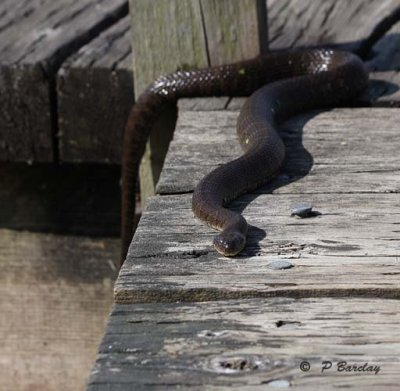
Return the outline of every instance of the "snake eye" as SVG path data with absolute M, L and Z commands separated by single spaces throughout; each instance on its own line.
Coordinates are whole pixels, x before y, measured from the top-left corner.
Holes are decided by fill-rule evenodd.
M 237 231 L 231 232 L 224 232 L 214 237 L 213 243 L 216 250 L 221 254 L 225 256 L 233 256 L 238 254 L 245 246 L 246 238 L 242 233 Z

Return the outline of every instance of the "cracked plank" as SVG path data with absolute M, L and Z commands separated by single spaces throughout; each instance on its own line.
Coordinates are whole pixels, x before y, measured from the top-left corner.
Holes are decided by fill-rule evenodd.
M 397 336 L 397 325 L 400 320 L 397 300 L 350 298 L 319 298 L 311 299 L 272 298 L 264 299 L 237 300 L 194 303 L 115 305 L 111 313 L 107 329 L 99 349 L 99 354 L 88 383 L 87 391 L 126 390 L 172 390 L 178 387 L 190 390 L 216 389 L 221 390 L 263 390 L 278 387 L 293 387 L 297 390 L 349 388 L 368 390 L 385 389 L 396 391 L 400 380 L 399 367 L 400 347 Z M 366 362 L 379 367 L 378 373 L 342 373 L 337 370 L 337 364 L 341 361 L 362 365 Z M 322 362 L 330 360 L 333 364 L 332 369 L 321 373 Z M 311 368 L 309 372 L 302 372 L 299 367 L 302 361 L 309 361 Z
M 16 3 L 8 0 L 0 4 L 0 104 L 2 108 L 0 115 L 0 161 L 51 161 L 57 156 L 55 135 L 56 129 L 55 121 L 56 117 L 55 76 L 57 69 L 66 58 L 96 35 L 127 13 L 127 0 L 118 0 L 111 2 L 104 0 L 63 0 L 59 1 L 45 0 L 23 0 Z
M 121 157 L 123 132 L 128 115 L 134 101 L 133 90 L 132 56 L 130 41 L 130 17 L 127 16 L 86 45 L 64 63 L 57 76 L 57 84 L 59 120 L 60 160 L 68 162 L 99 162 L 120 164 Z

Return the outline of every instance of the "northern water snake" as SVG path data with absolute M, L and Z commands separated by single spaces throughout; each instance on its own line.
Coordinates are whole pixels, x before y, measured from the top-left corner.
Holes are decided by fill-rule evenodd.
M 355 54 L 325 49 L 306 49 L 270 53 L 253 59 L 232 64 L 190 71 L 180 71 L 158 78 L 147 88 L 134 105 L 127 123 L 124 142 L 122 184 L 122 260 L 126 254 L 132 234 L 135 203 L 135 188 L 139 163 L 143 155 L 148 136 L 161 108 L 182 97 L 221 96 L 240 96 L 252 94 L 241 110 L 237 127 L 240 142 L 245 152 L 243 156 L 214 170 L 199 183 L 193 194 L 193 210 L 196 215 L 211 226 L 223 231 L 214 238 L 214 245 L 218 252 L 227 256 L 235 255 L 244 248 L 247 231 L 247 221 L 240 215 L 223 207 L 239 195 L 257 187 L 276 174 L 284 160 L 285 149 L 277 131 L 277 123 L 293 114 L 312 109 L 332 106 L 354 99 L 366 87 L 368 76 L 361 61 Z M 399 17 L 400 6 L 387 18 L 382 21 L 360 48 L 366 54 L 375 41 L 379 39 Z

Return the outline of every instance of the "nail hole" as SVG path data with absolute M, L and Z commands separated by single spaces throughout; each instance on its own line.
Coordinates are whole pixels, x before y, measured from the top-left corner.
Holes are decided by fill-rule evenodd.
M 274 323 L 277 325 L 275 326 L 279 328 L 280 327 L 290 325 L 299 325 L 302 323 L 298 321 L 290 321 L 280 320 Z

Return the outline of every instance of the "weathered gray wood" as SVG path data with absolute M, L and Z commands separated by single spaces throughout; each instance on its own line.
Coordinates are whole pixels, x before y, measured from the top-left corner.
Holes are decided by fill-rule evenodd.
M 130 18 L 127 16 L 94 39 L 64 63 L 57 76 L 59 137 L 60 143 L 60 160 L 70 162 L 93 162 L 120 163 L 122 147 L 122 137 L 128 115 L 134 100 L 133 92 L 132 55 L 130 44 Z
M 380 294 L 398 298 L 400 291 L 396 276 L 396 259 L 400 251 L 397 226 L 398 222 L 400 181 L 400 161 L 397 149 L 399 135 L 396 128 L 400 118 L 400 111 L 396 109 L 338 109 L 322 113 L 297 117 L 284 124 L 285 140 L 288 144 L 288 161 L 281 175 L 271 184 L 236 201 L 231 207 L 242 212 L 252 226 L 247 248 L 240 257 L 232 259 L 221 258 L 211 247 L 214 231 L 195 219 L 191 210 L 191 194 L 156 197 L 151 201 L 141 221 L 115 288 L 115 298 L 119 302 L 194 300 L 210 300 L 223 297 L 286 295 L 302 296 L 317 295 L 345 295 L 351 293 L 362 295 Z M 201 177 L 222 162 L 231 160 L 240 153 L 235 140 L 234 127 L 237 111 L 198 111 L 182 113 L 160 184 L 167 193 L 189 192 Z M 290 216 L 292 205 L 300 201 L 312 201 L 320 215 L 309 219 L 298 219 Z M 267 264 L 278 259 L 289 259 L 295 267 L 289 270 L 271 271 Z
M 271 49 L 280 49 L 291 47 L 325 45 L 332 45 L 341 47 L 347 50 L 354 50 L 358 48 L 362 39 L 367 37 L 379 21 L 399 4 L 398 0 L 319 0 L 310 2 L 306 0 L 267 0 L 269 37 L 269 44 Z M 396 25 L 375 47 L 376 56 L 368 61 L 368 68 L 374 71 L 370 77 L 376 81 L 370 84 L 369 92 L 363 97 L 363 102 L 376 101 L 398 106 L 399 102 L 399 95 L 400 74 L 398 70 L 400 65 L 400 26 Z
M 398 342 L 399 302 L 394 300 L 347 298 L 338 299 L 330 298 L 308 299 L 272 298 L 235 301 L 222 301 L 202 303 L 116 305 L 113 309 L 88 386 L 88 391 L 164 390 L 176 389 L 261 390 L 293 387 L 298 390 L 350 388 L 368 390 L 384 389 L 396 390 L 400 381 L 399 368 L 400 346 Z M 369 372 L 348 373 L 338 372 L 336 364 L 341 361 L 362 366 L 365 362 L 381 368 L 376 375 Z M 321 374 L 322 362 L 330 360 L 333 364 L 332 369 Z M 311 366 L 310 372 L 301 372 L 300 367 L 301 361 L 308 361 Z
M 205 35 L 207 44 L 207 53 L 209 61 L 209 65 L 219 65 L 244 59 L 266 52 L 268 44 L 267 39 L 267 30 L 265 1 L 243 0 L 231 0 L 227 1 L 215 0 L 200 0 L 201 9 Z
M 232 205 L 234 210 L 242 211 L 251 226 L 246 249 L 238 257 L 227 259 L 218 255 L 212 247 L 212 240 L 215 232 L 194 218 L 191 208 L 191 195 L 165 196 L 150 200 L 147 210 L 141 220 L 127 259 L 122 268 L 115 286 L 115 300 L 120 303 L 189 301 L 260 296 L 337 296 L 358 295 L 390 297 L 400 297 L 398 256 L 400 252 L 397 229 L 399 209 L 398 194 L 372 194 L 366 194 L 260 195 L 256 198 L 251 195 L 243 197 Z M 301 201 L 311 201 L 322 215 L 307 219 L 298 219 L 290 216 L 292 205 Z M 290 269 L 275 271 L 270 269 L 269 264 L 278 260 L 288 261 L 294 266 Z
M 188 66 L 192 67 L 207 66 L 206 43 L 202 26 L 200 5 L 198 0 L 182 1 L 175 0 L 164 2 L 158 2 L 157 7 L 148 1 L 136 0 L 130 0 L 130 12 L 132 20 L 132 47 L 135 54 L 133 66 L 135 77 L 135 95 L 139 96 L 148 84 L 152 82 L 157 76 L 174 71 L 178 68 Z M 147 197 L 154 194 L 154 186 L 158 179 L 167 150 L 174 129 L 176 113 L 171 108 L 172 112 L 168 118 L 164 115 L 152 131 L 140 169 L 140 181 L 141 199 L 145 202 Z
M 172 72 L 180 68 L 190 68 L 203 67 L 213 64 L 232 61 L 255 56 L 265 49 L 266 35 L 259 32 L 265 29 L 265 12 L 262 18 L 264 0 L 196 0 L 184 1 L 174 0 L 157 2 L 157 8 L 151 2 L 140 0 L 130 0 L 130 11 L 132 18 L 132 41 L 134 54 L 135 93 L 137 97 L 148 84 L 161 74 Z M 158 179 L 169 142 L 171 138 L 175 119 L 173 112 L 167 121 L 164 116 L 152 133 L 141 168 L 141 189 L 142 201 L 154 193 L 154 186 Z
M 120 228 L 120 168 L 116 166 L 86 165 L 37 165 L 29 166 L 15 163 L 7 164 L 2 163 L 0 167 L 0 228 L 69 234 L 105 236 L 119 236 Z
M 336 109 L 324 112 L 313 112 L 291 119 L 282 125 L 282 135 L 287 146 L 287 161 L 279 177 L 266 190 L 274 189 L 274 193 L 312 193 L 371 192 L 398 192 L 400 188 L 399 179 L 398 137 L 399 139 L 398 124 L 400 120 L 400 111 L 396 109 Z M 170 147 L 157 188 L 159 194 L 172 194 L 192 191 L 200 179 L 207 173 L 218 165 L 230 161 L 242 153 L 236 135 L 236 121 L 239 111 L 201 111 L 181 111 L 174 140 Z M 201 100 L 196 98 L 198 110 L 201 106 Z
M 24 232 L 0 229 L 0 333 L 1 337 L 0 366 L 0 390 L 34 390 L 51 391 L 56 390 L 71 391 L 82 390 L 96 355 L 96 348 L 104 328 L 105 321 L 112 303 L 112 288 L 117 272 L 114 262 L 118 261 L 119 251 L 119 239 L 95 238 Z
M 398 0 L 318 0 L 311 2 L 304 0 L 267 0 L 267 7 L 269 38 L 269 45 L 271 49 L 281 49 L 294 46 L 306 46 L 334 44 L 347 44 L 348 49 L 355 49 L 363 38 L 367 36 L 381 19 L 398 5 Z
M 0 7 L 0 104 L 2 108 L 0 115 L 0 161 L 49 161 L 53 160 L 56 128 L 56 96 L 54 79 L 55 73 L 62 61 L 104 29 L 127 13 L 127 0 L 118 0 L 111 2 L 104 0 L 63 0 L 57 1 L 47 0 L 19 1 L 17 6 L 11 1 L 2 1 Z

